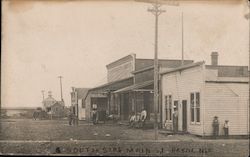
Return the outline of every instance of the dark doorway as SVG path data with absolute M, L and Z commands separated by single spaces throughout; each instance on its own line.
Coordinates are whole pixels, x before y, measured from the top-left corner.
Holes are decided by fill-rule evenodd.
M 178 123 L 178 118 L 179 120 L 178 115 L 178 107 L 179 101 L 175 100 L 177 101 L 174 101 L 175 112 L 177 112 L 177 116 L 175 120 L 173 116 L 173 124 L 174 130 L 178 131 L 179 130 L 178 127 L 179 126 Z
M 91 106 L 92 104 L 91 108 L 92 108 L 94 103 L 95 104 L 97 105 L 97 110 L 99 111 L 103 110 L 107 110 L 107 107 L 108 101 L 107 97 L 92 97 L 91 100 Z
M 147 91 L 145 92 L 144 93 L 143 97 L 145 110 L 147 111 L 147 118 L 145 118 L 149 120 L 150 118 L 150 113 L 152 113 L 153 109 L 154 106 L 152 105 L 154 104 L 153 101 L 153 94 Z
M 122 114 L 123 114 L 123 118 L 124 120 L 128 120 L 129 116 L 129 93 L 124 93 L 123 96 L 123 105 L 122 103 L 123 107 Z
M 105 122 L 106 118 L 106 112 L 108 108 L 107 107 L 108 101 L 107 97 L 92 97 L 91 100 L 91 108 L 93 108 L 93 104 L 96 104 L 97 105 L 98 119 L 98 120 L 103 121 Z
M 187 130 L 187 100 L 182 100 L 182 128 L 185 133 Z

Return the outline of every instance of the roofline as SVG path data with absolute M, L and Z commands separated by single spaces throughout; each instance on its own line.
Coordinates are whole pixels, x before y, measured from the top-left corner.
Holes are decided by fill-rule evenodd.
M 139 86 L 137 85 L 142 86 L 146 86 L 150 85 L 154 83 L 154 80 L 150 80 L 148 81 L 144 81 L 146 82 L 131 85 L 120 89 L 113 92 L 114 93 L 121 93 L 126 92 L 131 90 L 132 89 L 128 89 L 135 86 Z M 127 90 L 124 90 L 125 89 Z
M 138 73 L 149 70 L 154 68 L 154 64 L 153 66 L 149 66 L 139 70 L 133 71 L 130 73 L 134 74 Z
M 106 65 L 106 69 L 107 68 L 111 66 L 116 63 L 117 63 L 130 56 L 134 58 L 136 58 L 136 54 L 134 53 L 130 53 L 132 54 L 126 55 L 126 56 L 116 60 Z
M 158 59 L 158 61 L 181 61 L 181 59 Z M 153 60 L 155 59 L 143 58 L 136 58 L 136 60 Z M 186 61 L 195 61 L 193 60 L 183 60 Z
M 248 84 L 248 81 L 204 81 L 207 83 L 237 83 L 244 84 Z
M 146 71 L 154 68 L 154 65 L 150 66 L 149 66 L 139 70 L 133 71 L 130 73 L 134 74 Z M 171 60 L 165 59 L 167 60 L 162 59 L 159 61 L 182 61 L 180 60 Z M 193 63 L 193 60 L 183 60 L 186 61 L 192 61 Z M 160 68 L 160 65 L 159 66 Z
M 75 87 L 75 89 L 86 89 L 87 90 L 92 88 L 79 88 Z
M 128 80 L 134 77 L 133 76 L 119 80 L 111 82 L 109 82 L 105 84 L 92 88 L 87 91 L 90 91 L 100 88 L 110 85 L 114 83 L 116 83 L 126 80 Z
M 206 65 L 204 66 L 217 67 L 247 67 L 248 69 L 248 66 L 244 66 L 236 65 Z
M 101 88 L 114 83 L 120 82 L 126 80 L 130 80 L 128 79 L 134 78 L 132 77 L 134 76 L 123 79 L 111 82 L 104 84 L 100 86 L 89 89 L 86 94 L 84 98 L 83 98 L 84 100 L 84 102 L 89 94 L 89 92 L 99 88 Z
M 183 70 L 191 68 L 205 64 L 205 61 L 201 61 L 199 62 L 193 63 L 184 65 L 173 69 L 164 71 L 159 74 L 162 75 L 169 73 L 175 72 L 181 70 Z

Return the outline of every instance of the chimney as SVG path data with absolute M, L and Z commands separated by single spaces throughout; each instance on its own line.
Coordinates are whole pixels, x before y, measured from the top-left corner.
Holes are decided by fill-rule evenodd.
M 211 65 L 216 66 L 218 65 L 218 52 L 212 52 L 211 55 Z

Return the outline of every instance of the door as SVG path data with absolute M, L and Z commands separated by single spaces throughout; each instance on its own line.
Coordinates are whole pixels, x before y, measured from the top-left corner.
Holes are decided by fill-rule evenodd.
M 155 104 L 153 102 L 153 94 L 147 91 L 143 93 L 143 101 L 144 107 L 147 112 L 147 116 L 146 119 L 149 120 L 150 118 L 150 113 L 153 113 L 151 112 L 153 107 L 155 107 L 151 104 Z
M 187 100 L 183 100 L 182 103 L 182 130 L 186 132 L 187 130 Z
M 175 100 L 177 101 L 174 101 L 174 114 L 176 111 L 177 116 L 175 118 L 173 114 L 173 126 L 174 132 L 179 130 L 178 127 L 179 129 L 178 125 L 179 127 L 178 120 L 179 119 L 178 116 L 179 112 L 178 107 L 179 101 Z
M 128 120 L 129 116 L 129 93 L 124 93 L 123 98 L 123 110 L 124 120 Z

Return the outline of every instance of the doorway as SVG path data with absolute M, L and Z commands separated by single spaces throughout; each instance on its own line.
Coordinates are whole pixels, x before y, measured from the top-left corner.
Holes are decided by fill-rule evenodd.
M 187 100 L 182 100 L 182 129 L 185 133 L 187 130 Z
M 128 120 L 129 118 L 129 93 L 124 93 L 123 96 L 123 102 L 122 106 L 123 104 L 122 111 L 121 112 L 123 116 L 123 120 Z

